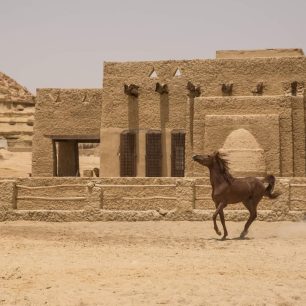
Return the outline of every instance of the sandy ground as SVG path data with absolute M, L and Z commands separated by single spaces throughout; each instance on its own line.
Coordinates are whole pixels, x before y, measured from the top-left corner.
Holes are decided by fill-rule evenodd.
M 218 240 L 210 222 L 149 222 L 127 223 L 123 222 L 69 223 L 15 222 L 0 223 L 0 305 L 153 305 L 306 305 L 306 223 L 276 223 L 254 222 L 247 240 L 234 239 L 240 235 L 243 224 L 228 222 L 231 240 L 223 241 Z M 31 153 L 14 153 L 0 150 L 0 177 L 28 176 L 31 171 Z M 81 169 L 95 167 L 100 159 L 90 156 L 80 156 Z
M 28 177 L 31 172 L 31 168 L 32 154 L 31 152 L 10 152 L 4 149 L 0 149 L 0 177 Z M 92 169 L 96 167 L 100 168 L 99 161 L 99 156 L 90 156 L 80 155 L 80 173 L 82 174 L 84 169 Z
M 31 167 L 32 153 L 30 152 L 10 152 L 3 149 L 0 149 L 0 177 L 25 177 L 29 176 L 29 173 L 31 173 Z
M 127 223 L 123 222 L 69 223 L 21 222 L 0 222 L 0 305 L 306 305 L 306 223 L 277 222 L 273 223 L 254 222 L 247 240 L 235 240 L 244 224 L 228 222 L 231 240 L 223 241 L 217 240 L 211 222 L 149 222 Z

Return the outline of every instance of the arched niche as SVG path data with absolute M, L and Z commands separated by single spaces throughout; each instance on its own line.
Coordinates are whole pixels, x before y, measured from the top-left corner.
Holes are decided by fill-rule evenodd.
M 266 174 L 266 170 L 265 153 L 255 138 L 248 130 L 242 128 L 233 131 L 228 135 L 220 151 L 228 155 L 227 158 L 230 163 L 230 168 L 232 172 L 236 175 L 246 176 L 247 175 L 263 176 Z

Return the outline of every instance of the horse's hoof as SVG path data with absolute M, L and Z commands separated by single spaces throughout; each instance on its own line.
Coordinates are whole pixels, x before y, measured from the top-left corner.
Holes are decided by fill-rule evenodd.
M 228 235 L 227 231 L 225 232 L 224 233 L 222 239 L 222 240 L 226 240 L 226 239 Z
M 220 236 L 221 236 L 221 232 L 218 230 L 216 230 L 216 233 Z
M 247 231 L 243 231 L 240 235 L 240 239 L 244 239 L 248 232 Z

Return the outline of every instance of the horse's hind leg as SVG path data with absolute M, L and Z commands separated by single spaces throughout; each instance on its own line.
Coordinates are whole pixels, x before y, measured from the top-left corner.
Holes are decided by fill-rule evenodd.
M 225 223 L 225 221 L 224 212 L 222 208 L 219 213 L 220 219 L 223 227 L 223 231 L 224 233 L 222 239 L 223 240 L 225 240 L 228 235 L 227 229 Z
M 240 238 L 244 238 L 247 235 L 248 231 L 248 230 L 253 221 L 257 218 L 257 205 L 259 202 L 260 200 L 252 198 L 245 202 L 243 202 L 243 203 L 248 210 L 249 210 L 250 214 L 249 218 L 246 223 L 243 230 L 240 235 Z

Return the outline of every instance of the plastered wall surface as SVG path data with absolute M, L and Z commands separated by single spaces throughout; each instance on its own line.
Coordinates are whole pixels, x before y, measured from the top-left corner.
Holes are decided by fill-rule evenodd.
M 255 85 L 260 81 L 264 82 L 264 88 L 263 95 L 280 95 L 284 94 L 284 87 L 286 82 L 298 81 L 302 82 L 306 80 L 306 60 L 304 56 L 300 57 L 262 58 L 233 59 L 201 60 L 169 61 L 143 62 L 134 62 L 118 63 L 106 62 L 104 65 L 104 73 L 103 86 L 105 94 L 104 98 L 103 109 L 104 113 L 109 113 L 110 107 L 115 107 L 113 115 L 101 121 L 103 126 L 117 125 L 121 123 L 124 128 L 128 121 L 126 117 L 124 122 L 121 117 L 114 118 L 115 114 L 126 113 L 128 105 L 128 97 L 124 94 L 123 87 L 124 83 L 133 83 L 139 86 L 139 96 L 138 100 L 141 114 L 140 126 L 144 127 L 146 123 L 157 124 L 151 128 L 159 127 L 159 112 L 154 112 L 154 116 L 146 117 L 146 113 L 153 114 L 150 110 L 154 107 L 159 110 L 160 95 L 154 91 L 156 82 L 167 83 L 169 87 L 169 106 L 173 109 L 177 108 L 181 110 L 180 103 L 185 103 L 187 94 L 186 85 L 188 81 L 201 86 L 202 91 L 200 96 L 222 96 L 221 83 L 233 82 L 233 90 L 232 94 L 236 96 L 254 96 L 253 90 Z M 176 114 L 171 111 L 170 116 L 169 124 L 176 123 L 176 127 L 179 128 L 179 124 L 180 114 Z M 157 72 L 157 78 L 152 78 L 149 77 L 153 69 Z M 178 67 L 181 73 L 180 77 L 173 77 Z
M 68 137 L 72 138 L 87 137 L 89 138 L 94 137 L 99 138 L 100 130 L 101 117 L 102 89 L 37 89 L 37 99 L 35 117 L 33 148 L 32 172 L 34 176 L 53 176 L 53 159 L 54 161 L 52 142 L 52 137 Z

